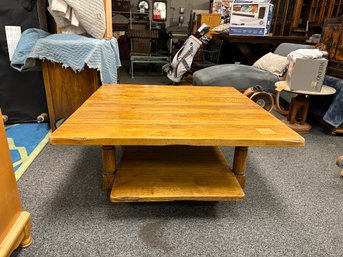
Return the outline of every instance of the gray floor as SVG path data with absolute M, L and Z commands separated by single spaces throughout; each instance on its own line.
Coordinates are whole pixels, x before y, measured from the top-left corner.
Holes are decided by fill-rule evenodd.
M 335 163 L 335 158 L 343 153 L 343 137 L 328 135 L 322 127 L 315 125 L 310 134 L 305 135 L 306 146 L 302 148 L 274 148 L 270 147 L 250 148 L 247 169 L 246 197 L 244 201 L 236 202 L 190 202 L 111 204 L 101 189 L 101 150 L 97 147 L 64 147 L 47 145 L 19 181 L 19 187 L 24 208 L 32 214 L 32 229 L 33 243 L 29 248 L 17 250 L 13 256 L 343 256 L 343 180 Z M 230 164 L 232 162 L 233 148 L 224 147 L 223 150 Z
M 165 85 L 169 83 L 171 83 L 168 79 L 168 78 L 162 75 L 162 66 L 158 64 L 146 65 L 148 64 L 135 64 L 134 69 L 134 75 L 133 79 L 129 73 L 128 62 L 124 62 L 120 74 L 120 83 L 125 84 L 138 84 Z

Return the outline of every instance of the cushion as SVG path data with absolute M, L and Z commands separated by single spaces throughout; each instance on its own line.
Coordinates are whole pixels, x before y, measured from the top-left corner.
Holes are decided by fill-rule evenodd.
M 253 64 L 253 67 L 255 67 L 272 73 L 277 76 L 282 77 L 287 69 L 289 62 L 286 57 L 272 53 L 271 52 L 263 56 Z
M 193 85 L 202 86 L 232 86 L 239 90 L 243 91 L 250 87 L 259 85 L 271 92 L 273 92 L 275 87 L 274 83 L 279 81 L 279 77 L 273 74 L 254 67 L 240 64 L 222 64 L 199 70 L 193 73 Z

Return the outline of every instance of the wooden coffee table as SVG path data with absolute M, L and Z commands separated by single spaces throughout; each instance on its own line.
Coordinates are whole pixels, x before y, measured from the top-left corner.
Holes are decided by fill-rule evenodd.
M 63 124 L 51 135 L 50 142 L 55 145 L 100 145 L 103 150 L 103 186 L 113 202 L 165 201 L 186 200 L 204 200 L 208 201 L 237 200 L 244 198 L 244 192 L 246 161 L 249 146 L 304 146 L 304 140 L 301 136 L 232 87 L 125 85 L 104 85 L 99 89 Z M 227 163 L 217 146 L 235 146 L 232 170 Z M 122 146 L 124 150 L 120 165 L 116 168 L 115 146 Z

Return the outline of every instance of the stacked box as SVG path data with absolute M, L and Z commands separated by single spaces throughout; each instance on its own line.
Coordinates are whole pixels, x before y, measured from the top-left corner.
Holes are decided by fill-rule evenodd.
M 312 59 L 306 59 L 298 58 L 294 61 L 290 61 L 290 62 L 286 78 L 288 84 L 291 90 L 297 90 L 317 92 L 321 91 L 328 63 L 328 60 L 324 58 Z
M 229 31 L 230 35 L 243 35 L 260 36 L 264 36 L 268 34 L 270 30 L 273 13 L 273 5 L 269 3 L 271 0 L 235 0 L 232 5 L 231 11 L 230 26 Z

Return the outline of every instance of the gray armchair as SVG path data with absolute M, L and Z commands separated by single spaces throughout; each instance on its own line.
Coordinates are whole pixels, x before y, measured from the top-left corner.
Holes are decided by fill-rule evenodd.
M 238 89 L 242 91 L 250 87 L 258 85 L 272 92 L 274 91 L 274 83 L 280 80 L 279 77 L 267 71 L 262 70 L 251 66 L 239 64 L 225 64 L 214 66 L 197 71 L 193 75 L 193 85 L 202 86 L 210 85 L 217 86 L 233 86 Z M 274 53 L 279 55 L 286 56 L 291 52 L 298 49 L 306 48 L 310 48 L 310 45 L 287 43 L 282 43 L 275 49 Z

